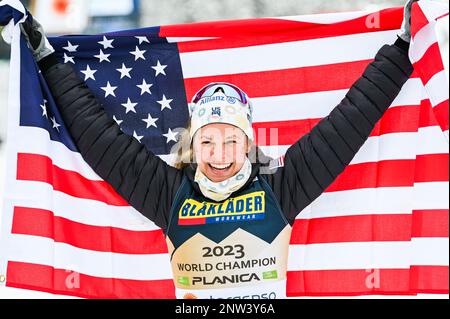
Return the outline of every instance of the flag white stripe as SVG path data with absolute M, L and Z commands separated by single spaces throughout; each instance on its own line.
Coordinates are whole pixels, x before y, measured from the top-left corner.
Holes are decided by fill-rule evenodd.
M 9 260 L 21 262 L 27 262 L 51 266 L 60 269 L 70 270 L 92 276 L 110 278 L 153 280 L 168 279 L 172 278 L 170 263 L 168 254 L 150 254 L 136 255 L 93 251 L 79 248 L 63 243 L 59 243 L 47 238 L 34 236 L 22 235 L 12 235 L 11 238 L 14 247 L 8 249 Z
M 431 102 L 432 106 L 436 106 L 442 102 L 449 99 L 449 91 L 442 88 L 448 88 L 448 82 L 447 77 L 444 70 L 443 70 L 435 74 L 434 74 L 425 86 L 425 89 L 428 93 L 429 98 Z
M 397 30 L 391 30 L 360 34 L 356 34 L 334 37 L 283 43 L 270 44 L 236 48 L 180 53 L 180 58 L 184 79 L 199 77 L 252 72 L 277 70 L 302 67 L 372 59 L 383 44 L 392 44 L 396 39 Z M 333 54 L 323 54 L 323 52 L 333 52 Z
M 431 23 L 425 26 L 420 30 L 416 34 L 412 40 L 409 52 L 409 56 L 412 63 L 414 63 L 420 60 L 431 45 L 435 44 L 437 41 L 435 33 L 435 25 Z
M 449 182 L 423 182 L 419 183 L 414 183 L 414 199 L 413 208 L 417 210 L 436 209 L 449 209 Z
M 409 268 L 413 258 L 414 264 L 425 265 L 448 265 L 448 238 L 423 238 L 414 240 L 414 250 L 411 242 L 363 242 L 320 244 L 298 245 L 290 245 L 289 249 L 288 270 L 315 270 L 392 268 L 396 269 Z M 51 239 L 22 235 L 13 235 L 14 249 L 8 249 L 9 260 L 20 262 L 28 262 L 51 266 L 60 269 L 70 270 L 96 277 L 144 280 L 171 279 L 172 277 L 168 254 L 136 255 L 96 252 L 82 249 L 61 243 L 54 243 Z M 434 244 L 434 251 L 428 248 Z
M 296 217 L 300 219 L 373 214 L 409 214 L 414 209 L 448 209 L 448 182 L 429 182 L 427 183 L 417 183 L 413 186 L 407 187 L 386 187 L 358 189 L 323 193 Z M 134 231 L 154 230 L 159 229 L 156 225 L 130 206 L 120 207 L 109 206 L 98 201 L 81 199 L 59 192 L 53 192 L 51 185 L 39 182 L 19 182 L 13 189 L 19 192 L 12 201 L 12 205 L 43 209 L 52 211 L 57 216 L 88 225 L 115 227 Z M 51 191 L 54 199 L 46 199 Z
M 131 206 L 125 206 L 121 207 L 108 205 L 100 201 L 78 198 L 58 191 L 54 191 L 51 185 L 46 183 L 29 181 L 18 181 L 13 188 L 16 195 L 13 204 L 19 206 L 47 210 L 52 211 L 54 215 L 88 225 L 113 227 L 136 231 L 155 230 L 161 229 Z
M 351 164 L 379 161 L 379 160 L 402 159 L 414 159 L 417 154 L 435 154 L 448 153 L 448 145 L 439 126 L 433 126 L 429 127 L 421 128 L 417 132 L 393 133 L 369 137 L 352 160 Z M 82 176 L 93 181 L 102 180 L 82 158 L 78 152 L 73 152 L 60 142 L 46 140 L 48 137 L 48 132 L 44 129 L 33 127 L 21 127 L 19 137 L 15 141 L 14 148 L 16 152 L 20 152 L 46 155 L 52 159 L 53 164 L 63 169 L 77 172 Z M 290 145 L 276 145 L 274 146 L 259 146 L 266 155 L 276 158 L 285 154 Z M 160 157 L 171 165 L 174 160 L 174 155 L 162 155 Z M 27 136 L 35 136 L 32 142 Z
M 293 94 L 278 96 L 272 96 L 256 98 L 252 98 L 254 109 L 253 116 L 255 124 L 258 122 L 275 121 L 298 120 L 316 118 L 322 118 L 328 115 L 331 111 L 344 97 L 348 89 L 336 90 L 297 94 Z M 419 78 L 410 78 L 404 85 L 399 94 L 393 102 L 391 107 L 406 105 L 419 105 L 421 100 L 425 99 L 423 84 Z M 276 104 L 276 112 L 273 111 Z
M 413 251 L 411 265 L 449 265 L 449 238 L 421 238 L 412 238 L 411 243 L 412 241 Z
M 417 183 L 412 187 L 384 187 L 359 189 L 324 193 L 303 210 L 297 217 L 299 219 L 306 219 L 326 217 L 378 214 L 410 214 L 413 209 L 449 209 L 449 196 L 448 198 L 449 182 L 429 182 L 427 183 Z
M 418 132 L 391 133 L 378 136 L 371 136 L 365 142 L 352 160 L 350 164 L 355 164 L 380 161 L 383 160 L 408 159 L 415 159 L 416 155 L 437 154 L 443 154 L 449 152 L 445 137 L 439 126 L 422 127 Z M 276 158 L 285 154 L 290 145 L 279 145 L 277 146 L 259 146 L 266 155 L 271 157 Z
M 436 154 L 449 154 L 449 147 L 448 140 L 445 135 L 440 126 L 430 126 L 426 127 L 419 128 L 418 133 L 418 139 L 416 143 L 417 151 L 417 155 Z
M 218 37 L 166 37 L 166 38 L 169 43 L 186 42 L 193 41 L 206 40 L 215 39 Z
M 398 269 L 404 268 L 408 269 L 412 263 L 412 256 L 414 251 L 414 264 L 427 265 L 449 265 L 448 243 L 448 239 L 444 238 L 424 238 L 417 240 L 419 244 L 412 246 L 411 242 L 374 242 L 370 243 L 362 242 L 303 245 L 290 245 L 289 250 L 288 270 L 316 270 L 339 269 Z M 431 245 L 435 245 L 435 250 L 430 252 L 429 248 Z M 327 255 L 327 259 L 322 257 Z

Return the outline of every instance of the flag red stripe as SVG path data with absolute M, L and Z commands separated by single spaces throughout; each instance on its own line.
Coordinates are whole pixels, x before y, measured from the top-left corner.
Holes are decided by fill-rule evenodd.
M 433 107 L 434 114 L 437 121 L 441 127 L 442 130 L 444 131 L 449 129 L 449 101 L 448 99 Z
M 449 153 L 445 154 L 437 154 L 417 155 L 416 159 L 415 168 L 415 174 L 414 181 L 417 182 L 440 181 L 449 181 Z
M 250 72 L 190 78 L 184 78 L 187 99 L 189 102 L 198 89 L 211 82 L 221 82 L 221 81 L 233 83 L 246 92 L 250 97 L 254 98 L 306 93 L 349 89 L 352 85 L 361 75 L 369 63 L 374 60 L 365 60 L 337 63 L 266 71 Z M 415 78 L 419 75 L 414 71 L 410 78 Z M 323 81 L 323 74 L 327 74 L 327 81 Z M 253 85 L 258 82 L 261 85 Z
M 415 237 L 448 237 L 448 210 L 434 212 L 414 212 L 414 215 L 410 214 L 382 214 L 342 216 L 306 219 L 296 219 L 294 223 L 291 237 L 290 244 L 313 244 L 343 242 L 397 241 L 410 241 L 412 225 Z
M 438 41 L 430 46 L 420 60 L 416 61 L 413 65 L 415 70 L 419 73 L 423 83 L 426 85 L 431 78 L 436 74 L 444 70 L 444 67 L 440 51 Z
M 269 145 L 292 145 L 305 134 L 309 133 L 312 128 L 322 119 L 318 118 L 316 119 L 288 120 L 284 121 L 258 122 L 253 124 L 256 144 L 260 146 Z M 398 106 L 387 110 L 380 121 L 376 125 L 369 136 L 379 136 L 385 134 L 403 132 L 417 132 L 417 125 L 420 120 L 419 127 L 437 125 L 436 120 L 430 116 L 419 119 L 419 105 L 407 105 L 403 106 Z M 432 112 L 430 105 L 429 111 Z
M 440 210 L 413 210 L 412 221 L 412 226 L 411 237 L 449 237 L 449 209 L 442 209 Z
M 96 181 L 87 179 L 77 172 L 63 169 L 53 164 L 51 158 L 43 155 L 24 153 L 18 153 L 17 164 L 17 180 L 23 180 L 44 182 L 51 185 L 55 191 L 60 191 L 69 195 L 81 198 L 96 200 L 101 201 L 109 205 L 116 206 L 130 206 L 120 195 L 116 193 L 112 186 L 105 181 Z
M 419 293 L 436 293 L 449 294 L 449 266 L 416 266 L 412 265 L 410 273 L 410 280 L 412 289 Z
M 411 24 L 411 34 L 413 38 L 414 38 L 417 33 L 418 32 L 429 23 L 429 22 L 426 16 L 418 3 L 413 3 L 411 9 L 411 20 L 415 22 Z
M 418 156 L 416 160 L 412 159 L 396 160 L 386 160 L 375 162 L 361 163 L 349 165 L 345 169 L 324 192 L 330 192 L 354 189 L 382 187 L 393 187 L 412 186 L 414 182 L 437 182 L 449 180 L 448 166 L 449 154 L 429 154 L 427 155 Z M 421 165 L 425 166 L 429 169 L 422 169 Z M 434 167 L 433 171 L 428 168 Z M 415 169 L 417 172 L 417 177 L 415 174 Z
M 287 296 L 304 296 L 308 295 L 321 296 L 361 295 L 374 294 L 385 294 L 390 295 L 399 294 L 404 295 L 409 294 L 424 293 L 449 294 L 448 280 L 449 266 L 412 266 L 411 269 L 376 269 L 334 270 L 288 271 L 287 276 Z
M 12 233 L 38 236 L 50 238 L 57 242 L 65 243 L 79 248 L 107 252 L 130 254 L 159 254 L 168 252 L 164 235 L 162 230 L 143 231 L 127 230 L 115 227 L 96 226 L 79 223 L 59 216 L 54 216 L 53 212 L 47 210 L 25 207 L 15 207 L 13 220 Z
M 229 74 L 191 78 L 184 78 L 187 98 L 190 101 L 199 88 L 211 82 L 230 82 L 236 85 L 242 89 L 252 98 L 275 96 L 313 92 L 319 92 L 333 90 L 348 89 L 361 75 L 365 68 L 372 60 L 364 60 L 360 61 L 355 61 L 323 65 L 255 72 L 249 72 L 237 74 Z M 323 74 L 327 73 L 327 81 L 323 81 Z M 255 81 L 262 85 L 254 85 Z
M 178 43 L 179 53 L 233 48 L 280 43 L 349 35 L 361 33 L 400 29 L 402 12 L 401 8 L 389 8 L 373 14 L 369 14 L 350 20 L 328 24 L 324 24 L 278 19 L 251 19 L 228 21 L 208 22 L 166 26 L 161 26 L 160 36 L 165 37 L 219 37 L 218 39 L 202 40 L 183 42 Z
M 72 171 L 59 168 L 51 163 L 51 159 L 43 155 L 34 154 L 20 153 L 19 157 L 17 174 L 19 179 L 44 182 L 52 185 L 54 189 L 78 198 L 93 199 L 109 204 L 121 202 L 116 197 L 118 193 L 113 193 L 109 184 L 87 179 L 79 174 Z M 414 181 L 414 168 L 417 164 L 415 159 L 404 159 L 400 160 L 387 160 L 376 162 L 369 162 L 349 165 L 343 172 L 326 191 L 327 192 L 373 187 L 412 186 Z M 432 182 L 433 181 L 448 181 L 448 170 L 440 169 L 436 171 L 419 170 L 422 181 Z M 441 164 L 448 160 L 448 155 L 444 154 L 436 154 L 434 155 L 425 155 L 418 160 L 426 164 L 427 166 Z M 55 181 L 51 178 L 41 178 L 40 171 L 45 171 L 48 176 L 58 176 L 59 181 L 63 181 L 62 183 L 56 182 L 57 187 L 54 186 Z M 125 200 L 119 199 L 123 201 L 121 206 L 130 206 Z M 360 177 L 365 175 L 365 179 Z M 97 193 L 101 195 L 97 198 Z
M 404 294 L 427 293 L 448 294 L 448 276 L 449 270 L 448 266 L 412 266 L 411 269 L 388 269 L 372 270 L 374 269 L 293 271 L 287 271 L 287 296 L 346 296 L 372 294 Z M 9 261 L 7 271 L 7 286 L 12 287 L 37 290 L 51 293 L 90 298 L 150 298 L 171 299 L 175 298 L 173 281 L 169 279 L 163 280 L 134 280 L 94 277 L 48 266 L 28 263 Z
M 409 241 L 411 237 L 411 215 L 401 214 L 391 214 L 389 215 L 361 215 L 303 219 L 299 219 L 295 220 L 291 237 L 290 244 L 312 244 L 341 242 L 359 242 L 382 241 Z
M 295 221 L 290 244 L 311 244 L 345 242 L 386 241 L 405 241 L 411 239 L 411 219 L 414 218 L 414 233 L 419 237 L 448 237 L 448 209 L 447 212 L 415 212 L 414 217 L 405 214 L 373 215 L 361 215 L 330 217 L 306 219 L 299 219 Z M 52 239 L 56 242 L 68 244 L 79 248 L 97 251 L 130 254 L 150 254 L 167 253 L 167 249 L 164 236 L 161 230 L 147 231 L 133 231 L 112 227 L 87 225 L 56 216 L 52 212 L 40 209 L 24 207 L 15 207 L 12 233 L 44 237 Z M 424 233 L 428 236 L 418 236 Z
M 12 287 L 37 290 L 57 294 L 76 296 L 86 298 L 147 298 L 170 299 L 175 298 L 173 279 L 157 280 L 134 280 L 114 278 L 101 278 L 73 272 L 69 270 L 59 269 L 44 265 L 20 262 L 9 261 L 7 269 L 7 286 Z

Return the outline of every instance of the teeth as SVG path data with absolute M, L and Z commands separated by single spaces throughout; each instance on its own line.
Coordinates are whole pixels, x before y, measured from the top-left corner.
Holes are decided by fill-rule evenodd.
M 221 165 L 215 164 L 210 164 L 213 168 L 218 169 L 223 169 L 227 168 L 231 166 L 231 164 L 225 164 Z

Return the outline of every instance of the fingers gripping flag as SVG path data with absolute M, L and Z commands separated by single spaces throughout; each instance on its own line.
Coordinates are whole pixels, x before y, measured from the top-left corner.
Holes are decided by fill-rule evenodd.
M 99 35 L 69 36 L 50 38 L 60 62 L 72 65 L 122 130 L 171 164 L 170 150 L 178 138 L 177 128 L 185 126 L 188 119 L 187 103 L 197 89 L 212 81 L 232 82 L 245 90 L 254 100 L 254 126 L 256 142 L 266 154 L 281 160 L 286 149 L 336 106 L 383 44 L 394 42 L 402 21 L 403 8 L 391 8 L 379 11 L 183 24 L 123 31 Z M 292 296 L 312 296 L 383 294 L 448 293 L 448 177 L 448 89 L 434 28 L 436 20 L 449 12 L 447 8 L 431 1 L 421 1 L 413 5 L 410 57 L 415 67 L 414 73 L 351 163 L 326 192 L 298 215 L 292 234 L 289 253 L 287 295 Z M 8 286 L 90 298 L 174 298 L 174 290 L 166 244 L 161 230 L 135 210 L 85 163 L 73 142 L 19 28 L 27 13 L 19 1 L 5 0 L 0 3 L 0 23 L 7 26 L 2 33 L 11 43 L 11 71 L 9 80 L 7 162 L 0 230 L 0 279 Z M 270 138 L 274 130 L 279 134 L 275 143 Z

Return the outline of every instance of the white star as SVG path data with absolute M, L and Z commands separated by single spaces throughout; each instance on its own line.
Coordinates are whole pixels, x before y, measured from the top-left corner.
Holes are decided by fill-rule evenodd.
M 159 118 L 152 118 L 150 112 L 147 119 L 143 119 L 141 120 L 147 123 L 147 128 L 146 126 L 147 130 L 150 126 L 155 126 L 153 127 L 157 128 L 157 125 L 155 124 L 158 119 Z
M 41 109 L 42 107 L 43 112 L 42 116 L 46 116 L 44 117 L 48 118 L 47 110 L 46 106 L 47 100 L 44 99 L 44 101 L 43 105 L 40 105 Z
M 94 57 L 98 58 L 100 63 L 104 61 L 106 61 L 110 62 L 109 58 L 107 58 L 111 55 L 109 54 L 104 54 L 102 50 L 100 48 L 100 51 L 98 55 L 94 55 Z
M 68 43 L 66 47 L 64 47 L 62 48 L 69 52 L 76 52 L 79 45 L 72 45 L 70 41 L 66 42 Z
M 55 117 L 52 117 L 51 120 L 53 124 L 53 128 L 56 128 L 59 133 L 59 128 L 61 125 L 57 123 Z
M 107 36 L 103 36 L 103 41 L 102 41 L 97 42 L 102 45 L 104 49 L 111 48 L 115 48 L 112 45 L 112 41 L 113 43 L 114 39 L 109 40 L 105 37 Z
M 166 75 L 165 71 L 163 70 L 168 66 L 166 65 L 161 65 L 159 59 L 156 66 L 152 66 L 153 70 L 154 68 L 156 72 L 155 77 L 159 75 L 160 74 Z
M 75 64 L 74 59 L 73 61 L 74 57 L 72 57 L 68 56 L 65 52 L 64 54 L 64 63 L 71 62 L 73 64 Z
M 154 85 L 152 84 L 147 84 L 144 78 L 143 81 L 141 85 L 135 85 L 141 89 L 141 95 L 143 95 L 145 93 L 151 94 L 150 87 Z
M 121 79 L 126 76 L 127 77 L 131 79 L 131 77 L 129 73 L 132 69 L 133 68 L 128 68 L 123 64 L 125 63 L 122 63 L 122 67 L 119 69 L 115 69 L 121 73 L 120 79 Z
M 111 86 L 108 80 L 107 85 L 108 86 L 102 87 L 100 88 L 105 91 L 105 98 L 110 95 L 114 96 L 115 98 L 115 95 L 114 90 L 118 88 L 114 86 Z
M 172 99 L 167 99 L 164 94 L 163 97 L 163 99 L 159 101 L 157 101 L 161 106 L 161 111 L 162 111 L 166 108 L 171 109 L 170 103 L 174 100 Z
M 126 108 L 126 114 L 131 111 L 135 113 L 136 113 L 135 106 L 138 104 L 136 103 L 132 103 L 130 100 L 130 98 L 128 98 L 127 103 L 120 104 Z
M 136 45 L 136 47 L 135 51 L 132 51 L 129 53 L 135 56 L 135 61 L 139 59 L 139 58 L 143 58 L 141 59 L 145 60 L 144 53 L 147 51 L 145 50 L 139 50 L 139 49 Z
M 179 133 L 177 132 L 172 132 L 172 131 L 169 127 L 168 132 L 169 133 L 163 134 L 162 134 L 163 136 L 167 138 L 167 139 L 166 143 L 169 143 L 171 141 L 177 142 L 176 135 Z
M 122 120 L 118 120 L 115 115 L 113 115 L 113 119 L 120 127 L 120 124 L 124 121 Z
M 139 141 L 140 144 L 141 142 L 141 138 L 142 140 L 143 136 L 138 136 L 136 132 L 137 131 L 133 131 L 133 137 Z
M 144 42 L 150 43 L 147 37 L 145 36 L 135 36 L 135 39 L 136 37 L 139 41 L 139 45 L 143 43 Z
M 95 82 L 95 79 L 94 74 L 98 71 L 96 70 L 91 70 L 89 65 L 87 65 L 86 69 L 81 71 L 79 71 L 85 75 L 84 81 L 88 81 L 86 80 L 90 78 L 93 79 Z

